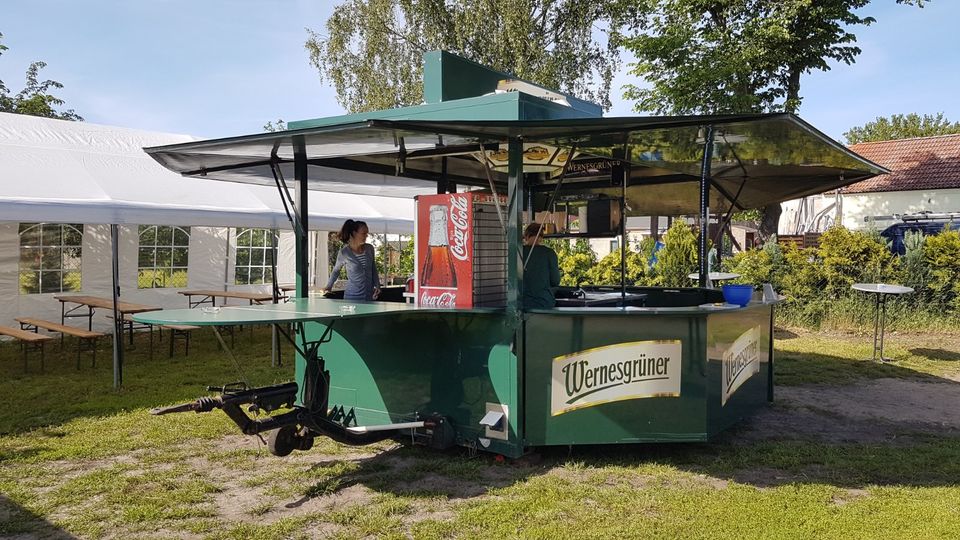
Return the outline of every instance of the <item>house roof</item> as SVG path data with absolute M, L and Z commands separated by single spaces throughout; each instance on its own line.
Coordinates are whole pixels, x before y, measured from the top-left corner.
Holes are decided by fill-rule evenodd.
M 850 146 L 849 149 L 863 157 L 890 170 L 890 174 L 877 176 L 864 181 L 852 184 L 843 189 L 844 193 L 860 193 L 960 188 L 960 134 L 939 136 L 861 143 Z

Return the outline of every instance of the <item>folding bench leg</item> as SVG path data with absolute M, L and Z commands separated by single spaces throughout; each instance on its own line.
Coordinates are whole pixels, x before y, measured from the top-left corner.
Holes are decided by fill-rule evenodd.
M 170 332 L 171 332 L 169 342 L 169 352 L 168 357 L 172 359 L 174 352 L 174 347 L 176 331 L 172 328 L 171 327 Z

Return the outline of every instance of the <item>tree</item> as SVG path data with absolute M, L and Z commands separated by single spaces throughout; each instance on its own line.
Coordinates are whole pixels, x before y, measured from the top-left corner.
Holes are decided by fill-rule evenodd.
M 275 121 L 268 121 L 263 127 L 264 131 L 268 132 L 272 132 L 285 131 L 287 128 L 286 122 L 282 119 L 279 119 Z
M 921 117 L 916 113 L 892 115 L 889 119 L 885 117 L 879 117 L 861 127 L 853 127 L 844 134 L 848 144 L 855 144 L 863 142 L 882 141 L 908 138 L 955 134 L 960 133 L 960 122 L 951 122 L 945 118 L 942 112 L 935 115 L 925 115 Z
M 590 2 L 571 0 L 347 0 L 336 7 L 327 22 L 325 35 L 308 29 L 309 37 L 305 45 L 310 55 L 310 61 L 319 71 L 321 78 L 334 84 L 340 104 L 352 113 L 420 104 L 422 100 L 422 53 L 432 50 L 446 50 L 501 71 L 599 103 L 608 109 L 611 81 L 619 66 L 620 30 L 631 8 L 621 0 Z M 605 43 L 595 39 L 596 27 L 607 33 Z
M 857 14 L 855 10 L 868 7 L 870 0 L 649 0 L 638 2 L 638 27 L 642 33 L 623 42 L 637 59 L 630 73 L 645 79 L 649 86 L 627 85 L 624 98 L 636 100 L 635 110 L 670 114 L 772 112 L 776 111 L 797 112 L 801 106 L 800 80 L 804 73 L 830 70 L 830 61 L 852 64 L 861 51 L 850 28 L 874 24 L 875 18 Z M 780 215 L 779 203 L 765 207 L 760 232 L 765 236 L 773 234 Z M 925 0 L 895 0 L 901 4 L 923 6 Z
M 625 45 L 638 59 L 631 72 L 647 80 L 652 86 L 644 89 L 630 84 L 624 97 L 637 100 L 636 110 L 666 113 L 734 113 L 776 111 L 798 112 L 801 103 L 800 78 L 805 73 L 830 70 L 829 60 L 852 64 L 861 52 L 849 27 L 869 25 L 877 21 L 872 17 L 859 15 L 854 11 L 868 6 L 871 0 L 676 0 L 642 0 L 639 4 L 638 26 L 644 33 L 625 40 Z M 895 0 L 900 4 L 923 6 L 926 0 Z
M 73 109 L 59 111 L 55 108 L 61 106 L 66 102 L 49 93 L 51 89 L 63 89 L 63 84 L 53 80 L 40 81 L 38 77 L 40 70 L 46 67 L 46 62 L 37 61 L 30 64 L 26 72 L 26 83 L 23 89 L 14 95 L 10 96 L 10 90 L 0 79 L 0 112 L 4 112 L 75 121 L 83 121 L 82 117 L 75 113 Z M 0 54 L 9 48 L 0 43 Z M 0 32 L 0 40 L 4 36 Z

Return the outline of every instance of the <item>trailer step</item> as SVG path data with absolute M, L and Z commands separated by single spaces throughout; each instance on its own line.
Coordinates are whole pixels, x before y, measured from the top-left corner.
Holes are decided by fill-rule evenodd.
M 425 421 L 417 421 L 415 422 L 410 422 L 389 424 L 369 426 L 358 426 L 345 428 L 346 430 L 352 433 L 359 434 L 380 431 L 385 431 L 405 429 L 413 429 L 425 427 Z

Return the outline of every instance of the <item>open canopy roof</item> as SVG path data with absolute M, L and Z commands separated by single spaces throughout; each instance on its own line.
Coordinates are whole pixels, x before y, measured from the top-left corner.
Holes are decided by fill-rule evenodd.
M 712 171 L 711 211 L 723 211 L 731 208 L 753 208 L 834 189 L 886 172 L 883 168 L 858 156 L 792 114 L 607 118 L 524 121 L 473 121 L 377 120 L 147 148 L 147 153 L 168 168 L 185 176 L 275 186 L 275 173 L 293 180 L 294 142 L 302 138 L 308 165 L 308 183 L 311 190 L 405 198 L 437 192 L 438 181 L 447 181 L 462 185 L 488 187 L 488 171 L 479 151 L 505 149 L 507 141 L 518 136 L 526 144 L 541 144 L 577 152 L 570 168 L 578 170 L 564 181 L 564 190 L 610 191 L 609 169 L 573 166 L 621 158 L 630 164 L 626 195 L 631 215 L 674 215 L 698 212 L 699 175 L 707 125 L 714 128 Z M 544 174 L 528 176 L 526 187 L 533 191 L 552 191 L 556 180 Z M 499 190 L 506 190 L 506 175 L 495 171 L 491 175 Z

